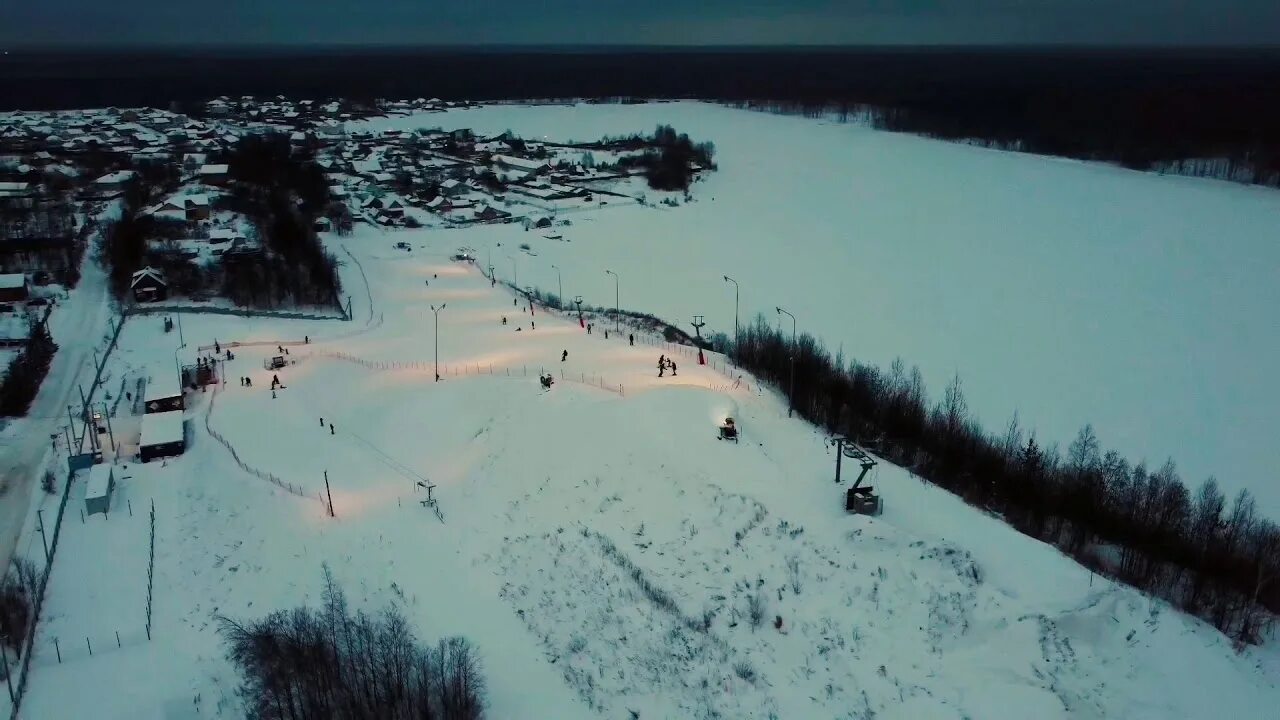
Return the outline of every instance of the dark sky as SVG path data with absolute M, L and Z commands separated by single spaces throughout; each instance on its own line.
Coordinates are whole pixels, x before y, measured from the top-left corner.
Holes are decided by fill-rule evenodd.
M 684 45 L 763 44 L 1137 44 L 1280 45 L 1280 0 L 533 0 L 120 0 L 0 0 L 0 50 L 26 46 L 237 44 L 659 44 Z

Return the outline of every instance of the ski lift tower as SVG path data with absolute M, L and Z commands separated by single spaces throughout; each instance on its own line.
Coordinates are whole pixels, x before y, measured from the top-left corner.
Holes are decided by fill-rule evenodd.
M 852 487 L 846 492 L 846 510 L 855 514 L 878 515 L 882 512 L 882 500 L 874 491 L 872 486 L 862 486 L 861 484 L 868 472 L 879 463 L 860 446 L 851 440 L 842 436 L 837 436 L 830 441 L 837 447 L 836 460 L 836 472 L 835 483 L 841 483 L 842 460 L 846 457 L 859 463 L 861 468 L 860 472 Z
M 583 317 L 582 310 L 583 297 L 580 295 L 575 295 L 574 302 L 576 305 L 580 323 L 580 327 L 585 328 L 585 322 Z
M 700 333 L 701 328 L 706 325 L 703 315 L 694 315 L 692 325 L 695 329 L 698 349 L 698 361 L 699 365 L 705 365 L 706 363 L 703 351 Z

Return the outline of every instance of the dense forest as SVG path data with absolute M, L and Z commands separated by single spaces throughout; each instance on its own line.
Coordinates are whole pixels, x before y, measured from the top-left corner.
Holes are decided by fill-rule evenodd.
M 144 209 L 177 187 L 178 180 L 168 165 L 138 167 L 140 174 L 124 191 L 119 218 L 105 231 L 104 256 L 109 270 L 112 290 L 118 299 L 126 296 L 133 272 L 147 264 L 163 271 L 172 292 L 196 298 L 219 293 L 246 307 L 276 307 L 290 305 L 339 305 L 340 282 L 335 259 L 324 249 L 313 228 L 314 220 L 329 208 L 328 186 L 322 170 L 305 151 L 292 150 L 286 136 L 272 134 L 243 137 L 231 150 L 227 159 L 233 183 L 230 193 L 215 200 L 215 208 L 240 213 L 252 222 L 260 247 L 251 251 L 226 253 L 217 261 L 203 265 L 174 250 L 172 243 L 189 235 L 190 229 L 184 222 L 147 215 Z
M 1064 454 L 1044 446 L 1021 428 L 1016 415 L 1001 433 L 988 434 L 968 411 L 960 377 L 949 383 L 937 404 L 930 405 L 920 372 L 897 360 L 887 371 L 828 353 L 812 336 L 802 335 L 794 342 L 761 317 L 741 330 L 736 348 L 722 335 L 713 339 L 744 368 L 786 391 L 794 355 L 794 407 L 797 413 L 829 432 L 849 437 L 927 480 L 1000 517 L 1026 535 L 1051 543 L 1084 565 L 1153 594 L 1209 622 L 1240 643 L 1258 643 L 1280 608 L 1280 527 L 1259 515 L 1247 489 L 1228 501 L 1212 477 L 1190 493 L 1171 460 L 1157 468 L 1129 462 L 1114 451 L 1105 451 L 1091 427 L 1085 426 Z

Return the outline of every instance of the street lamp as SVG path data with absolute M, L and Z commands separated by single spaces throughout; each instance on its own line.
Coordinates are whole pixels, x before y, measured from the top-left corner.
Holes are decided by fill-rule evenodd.
M 558 294 L 557 298 L 558 302 L 558 306 L 562 309 L 564 304 L 564 297 L 563 292 L 561 271 L 556 264 L 552 264 L 551 267 L 556 270 L 558 281 Z
M 735 286 L 735 333 L 734 337 L 735 353 L 737 348 L 739 340 L 739 286 L 738 281 L 724 274 L 724 280 L 727 282 L 732 282 Z
M 615 280 L 615 333 L 620 333 L 620 304 L 619 300 L 620 294 L 620 283 L 618 275 L 613 270 L 606 269 L 606 273 L 614 276 Z
M 582 308 L 583 298 L 581 295 L 576 295 L 574 301 L 575 305 L 576 303 L 580 323 L 580 327 L 585 327 L 585 323 L 582 312 Z
M 434 334 L 435 356 L 435 381 L 439 383 L 440 377 L 438 355 L 438 338 L 439 312 L 445 308 L 447 304 L 443 303 L 437 308 L 434 304 L 430 306 L 434 314 Z
M 788 416 L 791 417 L 794 409 L 795 354 L 796 352 L 796 321 L 795 316 L 780 307 L 776 307 L 777 314 L 786 314 L 792 319 L 793 327 L 793 334 L 790 351 L 790 383 Z
M 508 259 L 510 259 L 512 263 L 513 267 L 513 286 L 518 290 L 519 285 L 518 282 L 518 266 L 516 258 L 511 255 L 507 255 Z

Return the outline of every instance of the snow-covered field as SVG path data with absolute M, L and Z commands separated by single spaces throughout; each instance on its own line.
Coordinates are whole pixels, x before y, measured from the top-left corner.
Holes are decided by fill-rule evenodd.
M 342 275 L 357 304 L 353 323 L 194 315 L 185 319 L 186 350 L 155 316 L 130 319 L 108 369 L 113 377 L 171 379 L 175 361 L 204 343 L 242 341 L 224 389 L 188 395 L 188 452 L 170 461 L 120 466 L 120 487 L 111 516 L 76 517 L 76 488 L 53 575 L 23 715 L 33 718 L 237 718 L 234 676 L 215 630 L 214 614 L 247 617 L 318 599 L 325 562 L 359 607 L 401 606 L 424 639 L 462 633 L 479 645 L 498 718 L 749 718 L 1140 718 L 1267 717 L 1280 701 L 1280 663 L 1272 647 L 1236 653 L 1216 631 L 1101 578 L 898 469 L 882 464 L 870 479 L 887 497 L 882 518 L 846 516 L 824 436 L 787 416 L 779 395 L 677 353 L 678 375 L 656 378 L 657 355 L 669 348 L 584 332 L 573 319 L 528 313 L 471 267 L 446 259 L 471 231 L 421 235 L 412 254 L 390 248 L 396 236 L 366 229 L 340 241 L 355 256 Z M 144 636 L 146 511 L 156 507 L 155 632 L 149 643 Z M 263 363 L 279 343 L 305 337 L 312 342 L 293 345 L 275 398 Z M 242 470 L 210 431 L 222 436 L 245 465 L 301 488 L 297 496 Z M 727 414 L 740 420 L 742 443 L 717 441 L 714 426 Z M 128 444 L 138 424 L 124 404 L 114 422 L 118 441 Z M 444 521 L 418 503 L 420 479 L 434 484 Z M 433 382 L 434 330 L 431 304 L 439 305 L 441 382 Z M 327 471 L 337 518 L 327 518 L 320 497 Z M 536 381 L 544 367 L 558 378 L 548 393 Z M 762 622 L 754 628 L 749 607 L 758 601 Z
M 459 232 L 455 244 L 475 247 L 484 262 L 489 246 L 501 277 L 513 274 L 507 254 L 526 241 L 538 257 L 519 256 L 519 283 L 556 292 L 558 265 L 566 294 L 606 307 L 614 302 L 613 268 L 620 276 L 622 305 L 684 323 L 703 313 L 710 330 L 733 331 L 733 287 L 721 279 L 726 274 L 740 281 L 743 321 L 781 305 L 797 316 L 800 328 L 849 356 L 886 367 L 897 355 L 920 367 L 935 400 L 955 373 L 961 375 L 970 405 L 991 432 L 999 432 L 1016 410 L 1044 444 L 1067 445 L 1082 425 L 1092 421 L 1104 445 L 1155 466 L 1172 456 L 1192 487 L 1212 474 L 1229 493 L 1248 486 L 1268 516 L 1280 517 L 1280 445 L 1272 440 L 1280 423 L 1280 388 L 1273 362 L 1280 354 L 1280 294 L 1279 193 L 1228 183 L 1144 174 L 1106 166 L 994 151 L 841 125 L 691 103 L 642 105 L 493 106 L 359 123 L 376 128 L 469 127 L 482 134 L 511 130 L 529 139 L 585 140 L 651 129 L 660 122 L 716 145 L 719 170 L 695 187 L 695 202 L 676 209 L 624 207 L 562 215 L 574 223 L 557 243 L 515 226 L 488 226 Z

